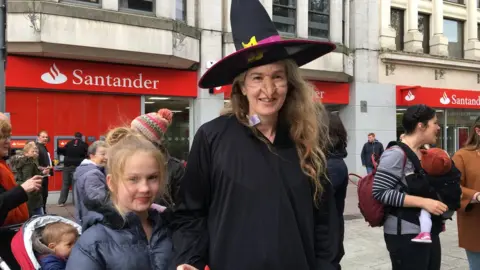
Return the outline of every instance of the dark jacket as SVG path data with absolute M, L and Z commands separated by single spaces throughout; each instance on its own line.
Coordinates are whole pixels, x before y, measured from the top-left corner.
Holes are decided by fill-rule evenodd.
M 66 260 L 52 254 L 40 258 L 39 263 L 40 261 L 41 269 L 44 270 L 62 270 L 66 269 Z
M 87 143 L 80 139 L 76 139 L 69 141 L 64 147 L 60 148 L 58 148 L 57 153 L 60 155 L 64 155 L 65 157 L 64 162 L 64 166 L 68 167 L 69 166 L 79 166 L 82 161 L 86 158 L 87 158 L 88 148 L 89 147 Z
M 45 145 L 40 143 L 36 142 L 36 145 L 38 149 L 39 153 L 38 161 L 39 165 L 43 167 L 47 167 L 51 165 L 51 162 L 48 151 Z
M 75 217 L 77 222 L 83 226 L 83 217 L 88 215 L 89 210 L 95 210 L 90 207 L 90 205 L 96 205 L 105 202 L 107 197 L 107 193 L 106 177 L 104 172 L 104 168 L 99 167 L 93 162 L 87 159 L 85 159 L 76 169 L 74 175 L 75 183 L 73 193 L 74 191 L 75 209 Z
M 172 157 L 167 153 L 167 196 L 159 196 L 155 201 L 155 203 L 165 206 L 170 207 L 174 205 L 176 201 L 178 196 L 178 192 L 181 180 L 185 172 L 185 167 L 182 161 L 176 158 Z
M 327 157 L 327 170 L 329 179 L 333 186 L 334 190 L 335 203 L 336 207 L 336 211 L 339 222 L 339 247 L 337 255 L 335 261 L 339 264 L 345 253 L 343 245 L 344 237 L 344 220 L 343 216 L 345 205 L 345 200 L 347 192 L 348 180 L 348 169 L 346 164 L 344 160 L 347 156 L 347 152 L 346 149 L 331 149 Z
M 368 167 L 374 167 L 372 161 L 372 155 L 374 155 L 374 157 L 378 164 L 378 162 L 380 157 L 384 151 L 384 149 L 383 144 L 378 141 L 379 140 L 373 140 L 375 141 L 371 143 L 369 142 L 365 143 L 362 149 L 361 154 L 362 165 Z
M 24 189 L 20 185 L 14 188 L 6 191 L 4 187 L 0 185 L 0 226 L 2 226 L 10 210 L 12 210 L 17 207 L 24 203 L 28 201 L 28 196 Z
M 16 183 L 21 186 L 25 181 L 31 178 L 36 175 L 42 175 L 42 173 L 38 167 L 39 166 L 37 158 L 29 157 L 22 155 L 17 155 L 11 158 L 11 166 L 15 168 L 16 173 L 15 175 Z M 30 217 L 33 214 L 34 210 L 43 207 L 43 200 L 42 191 L 40 190 L 38 191 L 29 193 L 28 196 L 27 206 L 28 206 Z
M 102 270 L 106 269 L 125 270 L 135 269 L 150 270 L 167 270 L 170 263 L 172 251 L 172 246 L 171 237 L 161 213 L 154 210 L 149 211 L 149 219 L 153 227 L 151 239 L 147 239 L 139 218 L 135 213 L 127 213 L 124 220 L 111 204 L 107 204 L 99 208 L 98 212 L 90 212 L 85 220 L 83 228 L 83 233 L 76 243 L 72 251 L 68 260 L 66 269 L 71 270 L 83 269 L 94 270 Z

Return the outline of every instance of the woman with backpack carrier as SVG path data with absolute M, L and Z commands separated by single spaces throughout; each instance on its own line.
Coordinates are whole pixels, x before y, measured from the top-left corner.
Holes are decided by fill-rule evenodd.
M 436 177 L 427 175 L 421 166 L 422 153 L 421 148 L 426 144 L 434 144 L 439 129 L 435 110 L 423 104 L 409 107 L 404 113 L 402 122 L 405 132 L 401 142 L 391 142 L 381 157 L 373 182 L 372 194 L 374 198 L 386 206 L 383 226 L 385 242 L 390 255 L 393 270 L 439 270 L 441 266 L 441 248 L 439 235 L 443 228 L 443 220 L 441 215 L 449 210 L 456 210 L 461 195 L 453 195 L 455 202 L 445 204 L 439 200 L 440 194 L 435 183 Z M 459 178 L 458 170 L 452 164 L 452 171 L 446 176 L 442 176 L 442 180 Z M 430 238 L 425 241 L 417 241 L 420 233 L 430 231 Z M 431 222 L 429 216 L 425 212 L 431 213 Z M 456 192 L 455 186 L 451 191 Z M 451 183 L 455 185 L 455 181 Z

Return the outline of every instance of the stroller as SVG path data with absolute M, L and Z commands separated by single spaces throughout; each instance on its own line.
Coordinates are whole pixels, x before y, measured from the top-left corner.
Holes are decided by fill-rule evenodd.
M 53 215 L 43 215 L 39 216 L 34 216 L 23 224 L 13 238 L 11 244 L 12 252 L 22 270 L 38 270 L 42 268 L 37 260 L 35 252 L 33 248 L 33 242 L 36 235 L 36 230 L 54 222 L 62 222 L 67 223 L 75 227 L 81 235 L 81 227 L 76 223 L 64 217 Z M 10 268 L 3 268 L 1 258 L 0 261 L 0 269 L 5 270 Z

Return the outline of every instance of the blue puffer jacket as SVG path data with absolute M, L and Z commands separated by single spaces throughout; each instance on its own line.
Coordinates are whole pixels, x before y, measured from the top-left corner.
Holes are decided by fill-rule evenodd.
M 85 230 L 75 245 L 68 259 L 66 270 L 88 269 L 89 270 L 102 270 L 106 269 L 125 270 L 137 269 L 148 270 L 167 270 L 171 262 L 172 248 L 171 235 L 161 214 L 154 210 L 149 210 L 149 220 L 153 226 L 153 232 L 150 240 L 148 240 L 141 224 L 139 217 L 133 213 L 128 213 L 124 219 L 120 215 L 109 203 L 103 207 L 99 208 L 98 212 L 89 212 L 84 221 L 85 226 Z
M 108 193 L 107 191 L 106 178 L 104 171 L 104 168 L 98 166 L 93 162 L 85 158 L 77 168 L 74 174 L 75 182 L 73 192 L 74 192 L 75 212 L 75 217 L 78 223 L 83 226 L 83 217 L 88 215 L 89 210 L 97 210 L 91 205 L 101 205 L 106 202 Z

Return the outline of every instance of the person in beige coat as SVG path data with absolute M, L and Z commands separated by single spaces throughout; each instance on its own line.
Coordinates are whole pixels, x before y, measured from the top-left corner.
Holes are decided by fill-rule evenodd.
M 480 235 L 478 232 L 478 227 L 480 223 L 480 167 L 478 166 L 480 163 L 480 116 L 472 128 L 468 139 L 464 147 L 454 154 L 453 159 L 456 166 L 461 172 L 462 195 L 461 208 L 458 210 L 457 215 L 459 246 L 465 249 L 471 270 L 480 270 Z

